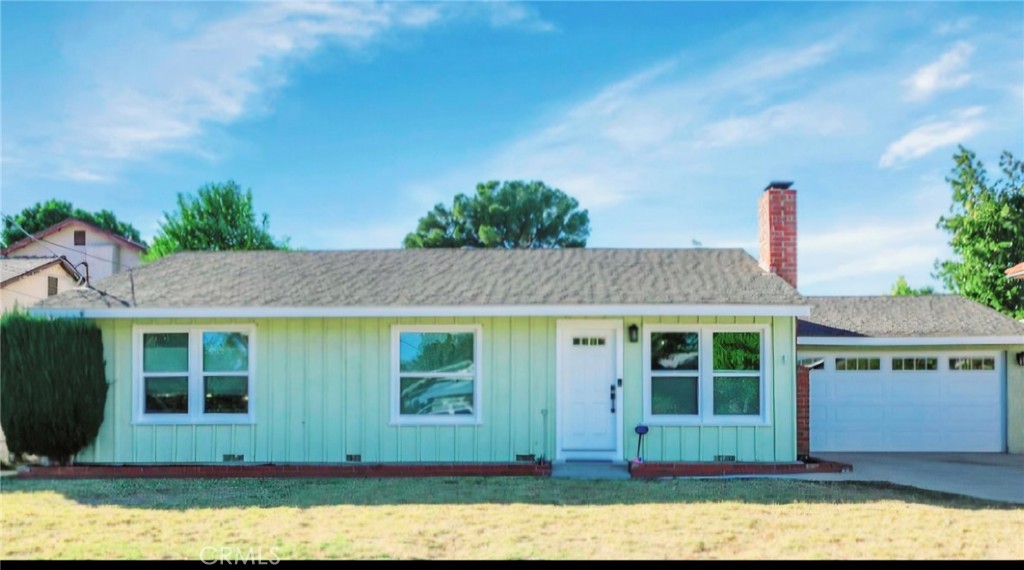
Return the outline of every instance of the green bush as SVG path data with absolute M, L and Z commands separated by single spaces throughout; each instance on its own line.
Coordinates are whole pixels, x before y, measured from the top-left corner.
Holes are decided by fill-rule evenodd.
M 0 317 L 0 423 L 13 457 L 25 453 L 46 456 L 53 462 L 66 463 L 95 439 L 103 418 L 107 387 L 105 376 L 101 332 L 92 321 L 81 319 L 49 319 L 30 316 L 20 312 L 11 312 Z

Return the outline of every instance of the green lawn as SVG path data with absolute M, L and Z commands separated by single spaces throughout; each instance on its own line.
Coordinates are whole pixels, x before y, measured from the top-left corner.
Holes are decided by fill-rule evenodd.
M 1024 559 L 1024 508 L 896 487 L 849 483 L 819 483 L 776 479 L 637 481 L 575 481 L 518 478 L 354 479 L 300 480 L 268 479 L 190 480 L 25 481 L 0 479 L 0 558 L 199 558 L 204 547 L 208 556 L 221 547 L 272 556 L 287 558 L 1001 558 Z

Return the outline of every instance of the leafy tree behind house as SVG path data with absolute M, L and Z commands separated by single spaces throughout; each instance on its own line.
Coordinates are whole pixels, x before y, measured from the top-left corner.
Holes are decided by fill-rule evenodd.
M 893 296 L 916 296 L 931 295 L 935 294 L 934 288 L 930 286 L 926 286 L 918 288 L 911 288 L 904 275 L 900 275 L 896 282 L 894 284 L 890 294 Z
M 456 195 L 450 209 L 439 203 L 420 220 L 416 230 L 405 237 L 404 244 L 405 248 L 453 248 L 466 246 L 484 248 L 568 248 L 585 247 L 589 232 L 589 216 L 587 210 L 580 210 L 577 200 L 558 190 L 538 181 L 492 181 L 478 184 L 474 196 Z
M 50 199 L 26 208 L 12 217 L 4 217 L 2 236 L 3 245 L 7 246 L 27 237 L 25 232 L 32 234 L 42 231 L 70 217 L 76 218 L 133 241 L 144 245 L 138 230 L 130 224 L 117 219 L 114 213 L 108 210 L 90 212 L 74 207 L 72 202 Z
M 251 189 L 243 191 L 239 185 L 233 181 L 220 184 L 208 184 L 199 189 L 196 196 L 179 194 L 177 198 L 178 209 L 172 213 L 166 213 L 146 258 L 152 260 L 181 251 L 211 251 L 287 249 L 287 240 L 275 240 L 269 232 L 269 217 L 265 212 L 258 217 L 254 208 Z
M 973 152 L 961 147 L 954 157 L 955 166 L 947 180 L 951 186 L 953 199 L 949 214 L 941 217 L 937 226 L 950 234 L 950 242 L 955 258 L 936 262 L 936 276 L 950 290 L 1016 318 L 1024 318 L 1024 281 L 1007 279 L 1004 270 L 1024 260 L 1024 164 L 1009 152 L 1004 152 L 1000 159 L 1001 178 L 991 181 L 982 163 Z

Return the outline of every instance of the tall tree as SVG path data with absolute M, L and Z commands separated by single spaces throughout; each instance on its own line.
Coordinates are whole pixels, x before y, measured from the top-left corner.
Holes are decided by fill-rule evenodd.
M 269 233 L 269 216 L 264 212 L 257 221 L 251 190 L 243 190 L 233 180 L 222 184 L 209 184 L 198 189 L 197 196 L 177 194 L 178 210 L 172 213 L 164 213 L 164 219 L 147 255 L 147 260 L 152 260 L 181 251 L 272 250 L 277 249 L 287 249 L 287 240 L 275 240 Z
M 926 286 L 918 288 L 911 288 L 904 275 L 900 275 L 896 282 L 894 284 L 890 294 L 893 296 L 916 296 L 931 295 L 935 294 L 934 288 L 930 286 Z
M 566 248 L 585 247 L 589 232 L 589 216 L 587 210 L 580 210 L 577 200 L 557 189 L 551 188 L 539 181 L 490 181 L 477 185 L 475 194 L 471 197 L 461 193 L 455 196 L 451 209 L 439 203 L 419 221 L 416 231 L 407 235 L 404 241 L 405 248 L 447 248 L 467 246 L 485 248 Z
M 70 217 L 76 218 L 143 245 L 139 231 L 130 224 L 120 221 L 110 210 L 102 210 L 93 213 L 74 207 L 72 202 L 50 199 L 26 208 L 12 217 L 5 216 L 3 221 L 2 240 L 5 247 L 26 237 L 26 233 L 33 234 L 46 229 Z
M 1001 178 L 991 182 L 982 163 L 975 154 L 961 146 L 954 156 L 955 166 L 947 180 L 951 185 L 953 202 L 949 214 L 941 217 L 937 226 L 951 234 L 950 244 L 955 255 L 954 259 L 936 262 L 936 275 L 948 289 L 1016 318 L 1024 318 L 1024 281 L 1007 279 L 1004 270 L 1024 260 L 1024 164 L 1005 151 L 1000 158 Z

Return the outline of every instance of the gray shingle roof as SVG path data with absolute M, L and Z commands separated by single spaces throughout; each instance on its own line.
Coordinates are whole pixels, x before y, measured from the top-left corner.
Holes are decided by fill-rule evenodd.
M 930 295 L 917 297 L 901 296 L 849 296 L 805 297 L 812 304 L 811 317 L 798 319 L 798 336 L 805 337 L 935 337 L 1024 336 L 1024 325 L 990 308 L 956 295 Z
M 152 308 L 265 307 L 369 307 L 648 304 L 721 304 L 804 305 L 803 298 L 785 281 L 760 269 L 755 259 L 740 249 L 595 249 L 517 250 L 426 249 L 398 250 L 299 252 L 193 252 L 176 254 L 134 270 L 135 306 Z M 47 308 L 122 308 L 131 306 L 131 283 L 125 271 L 95 284 L 95 289 L 77 289 L 52 297 L 40 306 Z
M 6 257 L 0 258 L 0 283 L 6 284 L 8 281 L 13 280 L 23 275 L 43 268 L 49 265 L 60 262 L 62 258 L 48 256 L 50 257 Z M 69 269 L 70 265 L 65 263 L 65 268 Z

